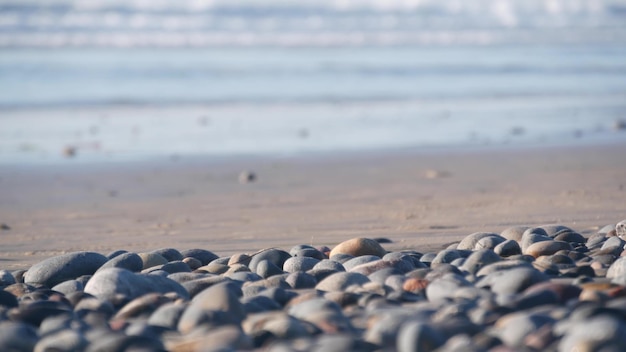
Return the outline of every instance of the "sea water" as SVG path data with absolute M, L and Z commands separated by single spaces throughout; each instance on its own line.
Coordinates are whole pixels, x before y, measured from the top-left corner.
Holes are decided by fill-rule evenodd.
M 29 0 L 0 0 L 0 163 L 56 162 L 68 159 L 94 161 L 197 155 L 283 154 L 439 146 L 567 143 L 626 138 L 618 131 L 621 121 L 626 121 L 626 0 L 527 0 L 261 1 Z

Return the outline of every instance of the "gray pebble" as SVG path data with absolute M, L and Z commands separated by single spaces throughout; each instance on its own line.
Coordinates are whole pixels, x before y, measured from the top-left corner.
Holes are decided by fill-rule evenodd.
M 340 273 L 335 273 L 327 277 L 317 284 L 316 289 L 323 291 L 342 291 L 346 290 L 350 286 L 355 285 L 359 286 L 371 281 L 366 276 L 361 274 L 348 272 L 338 272 Z
M 196 249 L 190 249 L 181 251 L 181 255 L 185 257 L 189 257 L 194 258 L 198 260 L 203 264 L 201 265 L 206 265 L 213 261 L 213 260 L 218 259 L 218 256 L 212 252 L 207 250 L 194 248 Z
M 275 275 L 280 275 L 284 273 L 284 271 L 273 263 L 268 260 L 263 260 L 256 264 L 256 273 L 262 277 L 263 278 L 268 278 Z
M 102 265 L 98 270 L 102 270 L 107 268 L 116 267 L 125 269 L 130 271 L 137 272 L 141 271 L 143 268 L 143 262 L 141 258 L 138 254 L 125 252 L 126 253 L 121 253 L 115 256 Z
M 343 265 L 340 263 L 333 260 L 327 259 L 325 259 L 320 261 L 314 266 L 312 270 L 325 269 L 327 269 L 339 272 L 340 271 L 346 271 Z
M 34 347 L 34 352 L 47 352 L 51 351 L 60 352 L 66 352 L 79 351 L 83 350 L 87 347 L 88 343 L 87 339 L 80 333 L 76 331 L 68 329 L 69 330 L 64 330 L 54 334 L 43 337 Z
M 496 237 L 502 237 L 498 235 L 499 234 L 484 232 L 477 232 L 471 234 L 467 236 L 457 245 L 457 249 L 462 250 L 473 250 L 475 247 L 477 243 L 481 238 L 493 236 Z
M 156 292 L 162 293 L 171 292 L 175 292 L 183 298 L 189 298 L 187 291 L 181 285 L 170 279 L 161 276 L 137 274 L 127 270 L 119 268 L 110 268 L 97 272 L 87 284 L 84 291 L 101 299 L 109 301 L 115 301 L 120 294 L 130 300 L 147 293 Z
M 0 350 L 5 351 L 32 351 L 39 339 L 37 332 L 31 325 L 16 322 L 2 321 L 0 324 Z
M 258 263 L 264 260 L 267 260 L 275 265 L 280 268 L 282 268 L 285 261 L 291 257 L 289 253 L 282 250 L 276 249 L 269 249 L 264 251 L 263 251 L 252 256 L 252 258 L 248 266 L 252 272 L 256 272 L 256 267 Z
M 513 255 L 517 255 L 522 253 L 519 245 L 517 241 L 513 240 L 505 240 L 507 241 L 502 242 L 495 247 L 494 250 L 495 253 L 502 257 L 509 257 Z
M 86 275 L 95 273 L 97 269 L 107 261 L 106 257 L 98 253 L 90 252 L 76 252 L 46 259 L 34 265 L 24 274 L 24 283 L 35 285 L 39 284 L 51 287 L 67 280 L 74 279 L 82 275 Z
M 80 291 L 83 291 L 84 287 L 83 283 L 81 281 L 75 280 L 68 280 L 66 281 L 56 285 L 51 289 L 54 291 L 59 292 L 66 296 L 72 293 Z
M 444 336 L 443 336 L 429 325 L 419 321 L 408 321 L 402 325 L 397 338 L 397 348 L 399 352 L 405 352 L 424 351 L 426 352 L 433 351 L 443 345 L 446 341 Z
M 462 269 L 474 275 L 481 269 L 485 266 L 499 261 L 502 259 L 495 252 L 489 249 L 484 249 L 482 250 L 478 250 L 472 253 L 463 264 Z
M 283 270 L 289 273 L 300 272 L 304 272 L 310 270 L 316 266 L 320 261 L 320 260 L 310 257 L 291 257 L 284 262 L 283 266 Z
M 514 294 L 522 291 L 533 284 L 545 281 L 549 279 L 549 277 L 536 269 L 528 267 L 516 267 L 506 270 L 501 270 L 493 272 L 482 278 L 477 282 L 476 286 L 480 288 L 488 288 L 493 292 L 497 294 Z

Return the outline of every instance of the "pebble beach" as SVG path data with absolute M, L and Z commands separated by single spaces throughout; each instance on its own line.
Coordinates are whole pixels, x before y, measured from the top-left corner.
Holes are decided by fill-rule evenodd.
M 381 244 L 389 239 L 352 238 L 333 247 L 298 244 L 287 250 L 272 248 L 220 257 L 207 249 L 178 250 L 170 247 L 139 253 L 118 250 L 106 255 L 82 251 L 48 258 L 25 270 L 1 271 L 0 348 L 4 351 L 211 351 L 259 350 L 289 351 L 623 351 L 626 346 L 626 260 L 624 253 L 626 221 L 605 226 L 587 238 L 567 226 L 511 227 L 500 233 L 476 232 L 438 252 L 422 252 L 415 250 L 387 251 Z
M 623 182 L 625 178 L 621 144 L 535 148 L 502 148 L 359 154 L 320 158 L 227 160 L 222 163 L 183 159 L 156 164 L 47 167 L 11 166 L 0 170 L 3 188 L 0 286 L 0 350 L 7 351 L 576 351 L 620 351 L 626 348 L 626 275 Z

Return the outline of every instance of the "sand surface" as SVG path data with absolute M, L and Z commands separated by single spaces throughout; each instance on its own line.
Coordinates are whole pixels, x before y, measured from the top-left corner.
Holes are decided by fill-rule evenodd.
M 0 171 L 0 222 L 9 226 L 11 230 L 0 230 L 0 267 L 4 269 L 24 268 L 44 258 L 68 252 L 84 250 L 107 253 L 118 248 L 139 252 L 165 247 L 181 249 L 199 247 L 224 255 L 240 252 L 252 252 L 269 247 L 291 248 L 295 244 L 333 245 L 352 237 L 386 237 L 394 242 L 384 245 L 388 250 L 408 248 L 424 251 L 438 249 L 475 231 L 499 232 L 513 225 L 565 224 L 584 234 L 592 233 L 601 225 L 615 223 L 626 218 L 626 142 L 601 145 L 565 147 L 483 148 L 454 148 L 443 150 L 380 152 L 317 156 L 216 159 L 201 158 L 117 164 L 112 163 L 91 165 L 69 162 L 62 166 L 1 166 Z M 237 175 L 243 170 L 253 170 L 258 177 L 256 182 L 240 185 Z

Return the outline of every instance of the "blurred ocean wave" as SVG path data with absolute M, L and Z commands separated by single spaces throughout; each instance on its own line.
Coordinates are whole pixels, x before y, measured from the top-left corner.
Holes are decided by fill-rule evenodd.
M 0 0 L 0 48 L 111 47 L 170 47 L 261 46 L 468 45 L 578 43 L 600 43 L 623 42 L 626 38 L 626 0 L 429 0 L 363 1 L 330 0 L 322 1 L 203 1 L 195 0 L 173 1 L 123 1 L 57 0 L 48 1 Z

